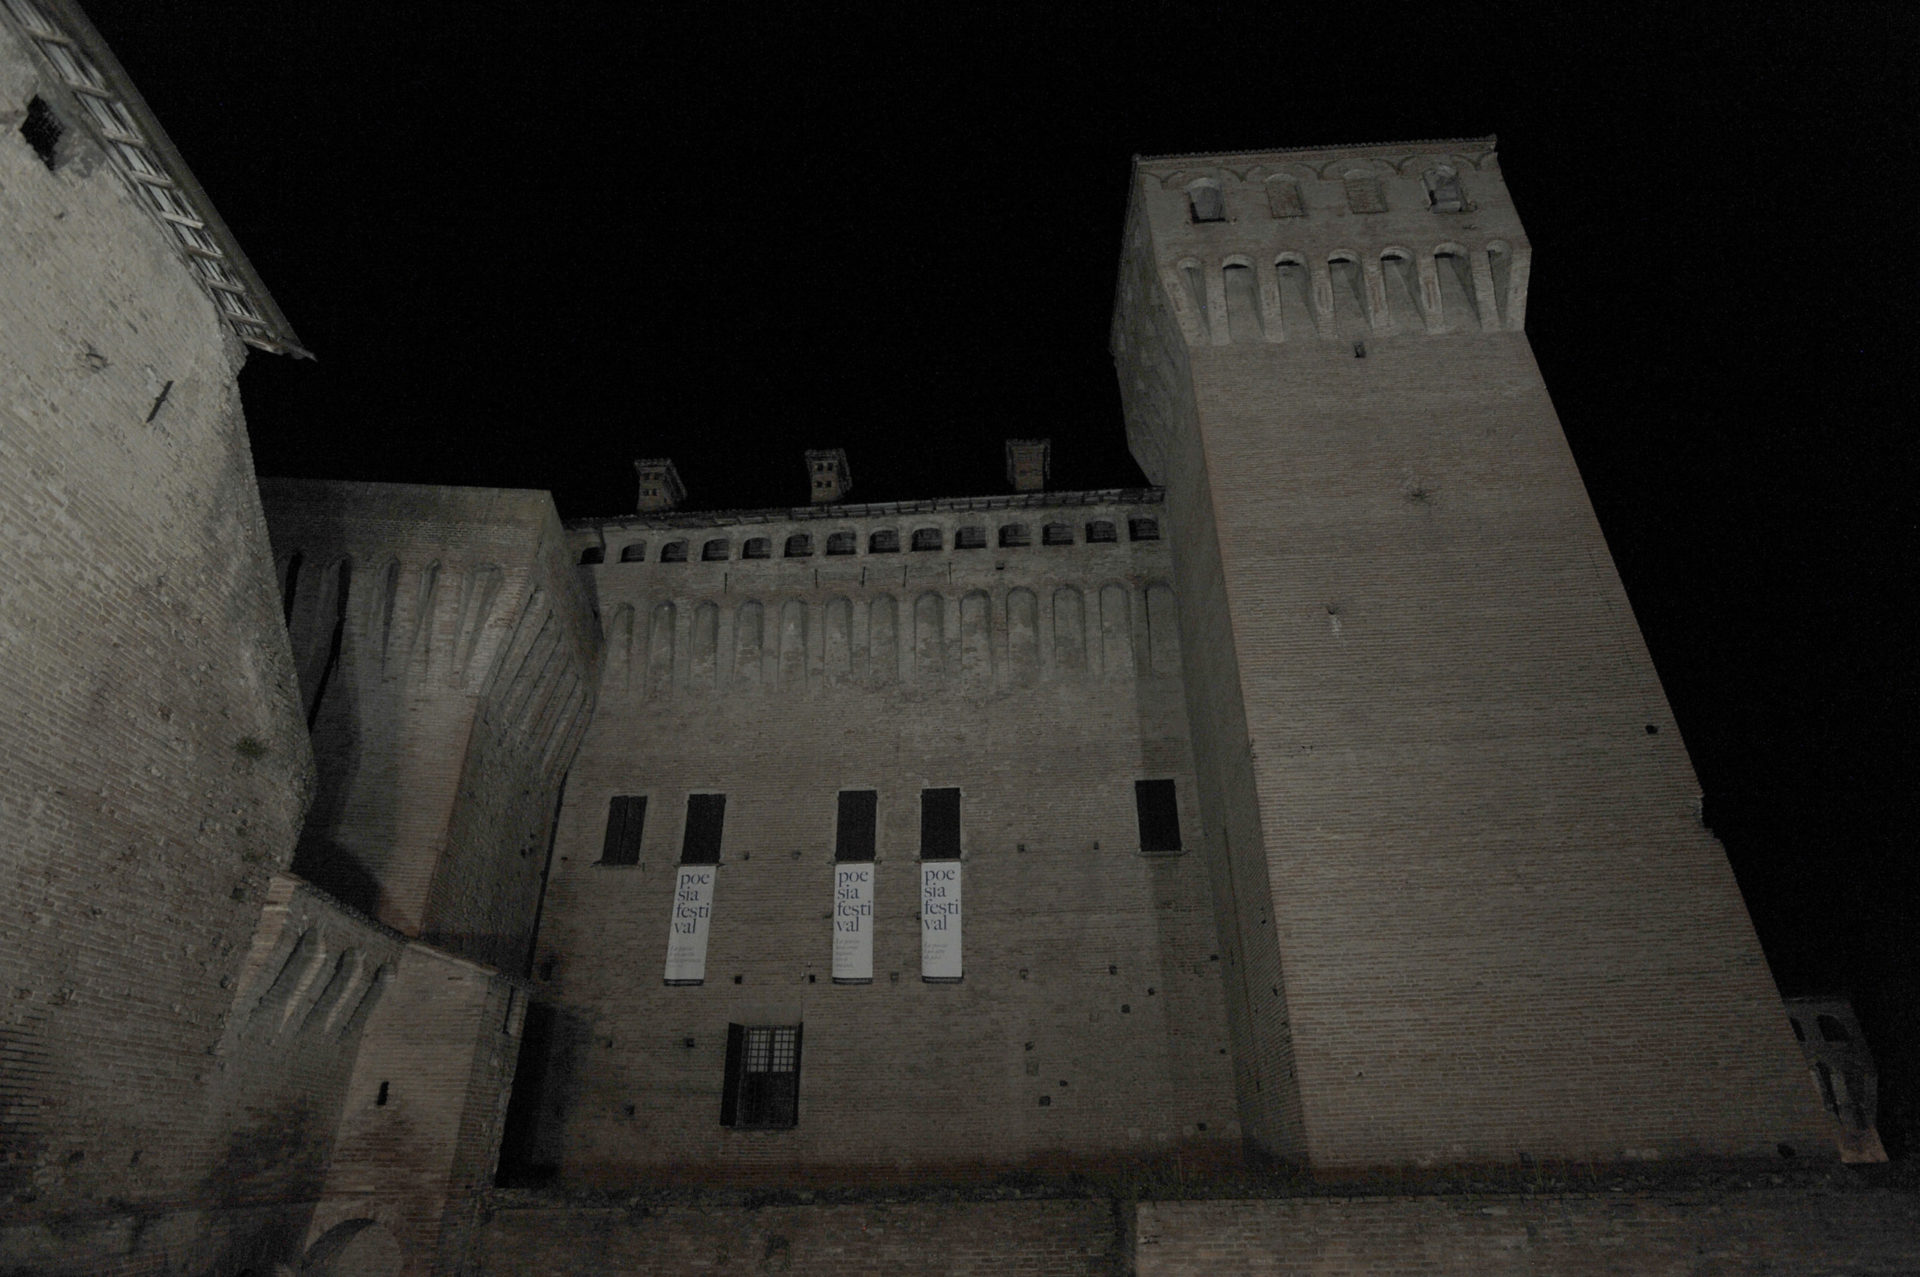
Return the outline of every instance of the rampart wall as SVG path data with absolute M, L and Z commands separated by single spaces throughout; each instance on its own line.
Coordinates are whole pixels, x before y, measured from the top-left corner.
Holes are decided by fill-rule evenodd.
M 1139 1277 L 1286 1277 L 1334 1272 L 1447 1277 L 1548 1273 L 1568 1275 L 1671 1272 L 1753 1275 L 1784 1273 L 1901 1274 L 1911 1272 L 1920 1254 L 1920 1203 L 1906 1193 L 1796 1188 L 1625 1192 L 1142 1202 L 1137 1213 L 1134 1273 Z
M 263 486 L 289 626 L 320 773 L 320 798 L 303 834 L 297 866 L 304 875 L 395 928 L 482 961 L 521 971 L 538 900 L 559 786 L 591 712 L 599 657 L 593 619 L 547 493 L 269 479 Z
M 1154 502 L 1109 495 L 1086 504 L 1010 499 L 704 523 L 695 515 L 575 529 L 576 543 L 608 560 L 588 568 L 608 635 L 598 710 L 568 784 L 535 969 L 542 1002 L 528 1028 L 527 1105 L 510 1143 L 517 1158 L 575 1183 L 627 1183 L 638 1173 L 743 1180 L 822 1176 L 894 1178 L 1101 1159 L 1238 1156 L 1214 923 L 1201 865 L 1183 849 L 1201 839 L 1179 684 L 1175 610 Z M 804 1026 L 795 1127 L 754 1131 L 721 1125 L 729 1023 Z M 959 789 L 964 976 L 951 984 L 922 980 L 921 790 Z M 664 969 L 690 793 L 725 794 L 725 821 L 701 984 L 668 986 Z M 870 983 L 834 983 L 836 804 L 841 789 L 876 793 Z M 1184 848 L 1143 855 L 1134 782 L 1173 781 Z M 645 827 L 632 865 L 602 864 L 613 798 L 645 798 Z M 770 557 L 742 557 L 762 537 Z
M 1339 1273 L 1406 1275 L 1709 1273 L 1731 1277 L 1792 1273 L 1905 1274 L 1920 1254 L 1920 1206 L 1911 1194 L 1841 1182 L 1832 1184 L 1617 1186 L 1603 1191 L 1301 1196 L 1184 1200 L 1093 1197 L 1044 1200 L 972 1200 L 923 1194 L 890 1200 L 663 1203 L 644 1199 L 594 1206 L 498 1194 L 479 1230 L 473 1272 L 504 1277 L 550 1272 L 656 1274 L 751 1271 L 822 1275 L 902 1273 L 1085 1275 L 1089 1277 L 1257 1277 Z

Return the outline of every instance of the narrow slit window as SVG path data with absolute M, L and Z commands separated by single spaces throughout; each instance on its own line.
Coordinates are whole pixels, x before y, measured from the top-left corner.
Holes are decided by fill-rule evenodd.
M 921 859 L 926 860 L 957 860 L 961 854 L 961 836 L 960 821 L 961 791 L 957 788 L 931 788 L 922 790 L 921 805 Z
M 1136 781 L 1136 807 L 1142 852 L 1177 852 L 1182 850 L 1175 784 L 1172 779 Z
M 836 862 L 871 862 L 876 858 L 877 790 L 842 790 L 838 795 L 835 856 Z
M 720 862 L 726 795 L 714 793 L 695 793 L 688 796 L 681 862 L 685 865 L 716 864 Z
M 633 865 L 638 864 L 648 800 L 645 796 L 616 796 L 610 800 L 608 818 L 602 855 L 600 863 L 608 865 Z
M 730 1023 L 721 1116 L 721 1125 L 742 1129 L 791 1129 L 797 1125 L 797 1100 L 803 1026 L 750 1026 Z

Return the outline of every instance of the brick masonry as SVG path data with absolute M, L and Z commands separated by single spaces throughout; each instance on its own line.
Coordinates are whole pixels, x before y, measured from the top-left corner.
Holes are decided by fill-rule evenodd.
M 1908 1274 L 1920 1263 L 1920 1204 L 1908 1193 L 1793 1189 L 1632 1192 L 1589 1195 L 1327 1198 L 1142 1203 L 1138 1209 L 1134 1274 L 1143 1277 L 1290 1277 L 1294 1274 L 1356 1273 L 1432 1277 L 1551 1273 L 1572 1276 L 1627 1273 L 1750 1274 L 1803 1273 Z
M 958 1277 L 1104 1277 L 1121 1271 L 1122 1247 L 1112 1207 L 1106 1200 L 1080 1200 L 740 1207 L 577 1208 L 495 1207 L 481 1230 L 472 1277 L 527 1277 L 559 1271 L 669 1277 L 700 1273 L 790 1273 L 800 1277 L 887 1277 L 908 1273 L 935 1273 Z
M 559 787 L 590 714 L 598 675 L 598 634 L 549 495 L 542 492 L 268 480 L 262 491 L 320 776 L 320 797 L 303 831 L 296 868 L 334 894 L 404 933 L 517 972 L 525 965 Z
M 602 1189 L 648 1180 L 980 1179 L 1015 1169 L 1212 1168 L 1251 1148 L 1324 1167 L 1824 1151 L 1829 1139 L 1723 855 L 1698 820 L 1696 782 L 1523 335 L 1530 251 L 1487 142 L 1140 162 L 1113 331 L 1132 445 L 1159 492 L 1070 494 L 559 523 L 545 493 L 346 484 L 269 484 L 272 550 L 234 384 L 244 351 L 201 283 L 206 263 L 119 179 L 81 105 L 19 34 L 78 50 L 93 38 L 76 12 L 14 4 L 0 20 L 0 690 L 0 858 L 0 1267 L 51 1272 L 241 1271 L 309 1253 L 311 1271 L 416 1272 L 620 1261 L 635 1270 L 1112 1272 L 1133 1233 L 1105 1202 L 937 1202 L 605 1212 L 505 1207 L 484 1192 L 504 1128 L 520 1169 Z M 1623 1254 L 1882 1271 L 1913 1252 L 1910 1197 L 1705 1191 L 1620 1197 L 1150 1203 L 1136 1229 L 1143 1273 L 1423 1262 L 1419 1271 L 1600 1270 Z M 965 979 L 919 980 L 918 801 L 928 786 L 961 790 Z M 847 787 L 879 793 L 873 981 L 832 982 L 834 800 Z M 718 1122 L 729 1023 L 805 1026 L 797 1127 L 748 1132 Z M 668 912 L 689 793 L 728 795 L 704 982 L 663 983 Z M 1133 818 L 1136 779 L 1174 782 L 1181 851 L 1151 855 Z M 597 864 L 613 797 L 648 799 L 637 864 Z M 35 97 L 68 128 L 21 134 Z M 102 46 L 91 49 L 122 101 L 140 106 Z M 505 1112 L 524 1015 L 526 1086 Z
M 1320 1167 L 1566 1156 L 1813 1151 L 1828 1145 L 1764 960 L 1722 850 L 1698 818 L 1699 787 L 1522 331 L 1529 250 L 1488 141 L 1139 162 L 1113 338 L 1136 456 L 1167 492 L 1200 800 L 1234 964 L 1242 1111 L 1258 1144 Z M 1423 174 L 1453 168 L 1468 203 L 1458 214 L 1429 211 Z M 1221 219 L 1195 221 L 1195 185 L 1221 193 Z
M 1130 520 L 1157 520 L 1158 505 L 1109 498 L 1082 505 L 1040 501 L 849 510 L 804 520 L 584 529 L 584 543 L 611 551 L 590 572 L 609 638 L 599 706 L 569 781 L 535 968 L 549 1011 L 538 1112 L 521 1157 L 574 1183 L 624 1183 L 645 1172 L 733 1179 L 920 1176 L 1017 1165 L 1170 1156 L 1235 1159 L 1239 1148 L 1212 909 L 1198 857 L 1142 855 L 1133 781 L 1173 779 L 1187 837 L 1198 838 L 1164 542 L 1130 539 Z M 922 787 L 962 790 L 965 978 L 957 985 L 922 982 L 918 862 Z M 728 1023 L 804 1024 L 799 1126 L 785 1131 L 730 1130 L 719 1125 Z M 872 984 L 834 985 L 831 964 L 836 795 L 843 787 L 876 789 L 879 812 Z M 689 792 L 725 792 L 728 806 L 703 986 L 663 984 L 669 914 Z M 650 806 L 637 865 L 599 864 L 612 797 L 645 796 Z M 812 556 L 784 556 L 791 535 L 816 536 Z M 931 528 L 942 549 L 914 552 L 912 534 Z M 752 538 L 767 537 L 773 558 L 741 558 Z M 880 532 L 898 532 L 901 552 L 871 551 Z M 658 561 L 673 541 L 689 543 L 689 562 Z M 846 534 L 852 554 L 822 554 L 830 534 Z M 621 550 L 645 539 L 646 558 L 621 563 Z M 726 543 L 728 558 L 702 561 L 707 543 Z M 974 528 L 984 548 L 954 548 Z M 1115 537 L 1089 543 L 1090 523 Z
M 218 1052 L 270 879 L 288 863 L 309 791 L 311 765 L 235 380 L 244 352 L 161 229 L 74 122 L 76 106 L 7 23 L 0 23 L 0 334 L 0 734 L 0 1039 L 0 1236 L 32 1249 L 49 1228 L 85 1235 L 196 1236 L 215 1255 L 228 1235 L 242 1254 L 256 1228 L 283 1229 L 273 1211 L 229 1211 L 215 1224 L 199 1209 L 218 1207 L 237 1157 L 254 1155 L 223 1104 Z M 48 167 L 19 130 L 36 95 L 67 121 Z

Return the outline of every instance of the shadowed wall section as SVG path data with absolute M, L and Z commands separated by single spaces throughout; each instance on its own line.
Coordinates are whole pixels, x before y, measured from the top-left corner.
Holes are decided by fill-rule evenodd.
M 592 711 L 599 670 L 599 637 L 585 589 L 575 577 L 549 496 L 534 492 L 268 480 L 262 488 L 320 776 L 319 800 L 302 836 L 296 867 L 314 882 L 400 931 L 511 971 L 523 968 L 559 786 Z

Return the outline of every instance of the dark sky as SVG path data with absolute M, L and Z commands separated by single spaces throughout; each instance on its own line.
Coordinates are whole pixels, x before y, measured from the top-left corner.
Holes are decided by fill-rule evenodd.
M 804 498 L 803 447 L 846 446 L 861 500 L 1003 491 L 1001 438 L 1052 435 L 1056 487 L 1140 484 L 1125 449 L 1106 339 L 1130 155 L 1495 134 L 1534 252 L 1529 332 L 1767 948 L 1785 989 L 1853 991 L 1885 1056 L 1920 1042 L 1915 1016 L 1912 608 L 1915 508 L 1914 6 L 1906 5 L 1435 6 L 1427 16 L 1355 5 L 1147 6 L 1091 19 L 1092 6 L 977 7 L 949 22 L 925 7 L 346 5 L 96 3 L 87 6 L 319 363 L 253 355 L 242 382 L 262 473 L 551 489 L 565 518 L 631 510 L 635 455 L 675 456 L 697 505 L 788 505 Z

